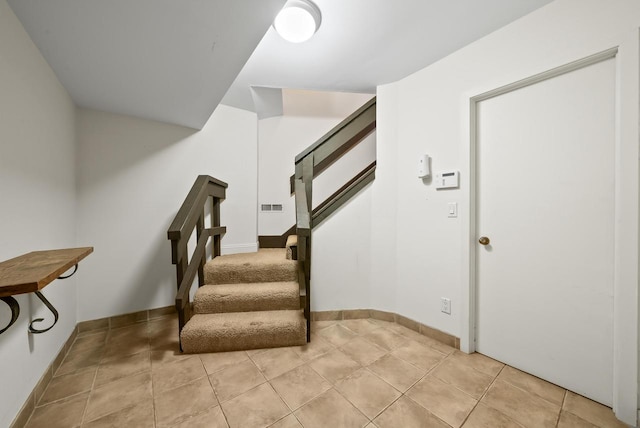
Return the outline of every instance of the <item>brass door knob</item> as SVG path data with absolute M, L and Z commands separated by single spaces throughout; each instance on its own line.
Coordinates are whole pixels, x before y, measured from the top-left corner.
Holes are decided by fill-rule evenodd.
M 486 246 L 486 245 L 490 244 L 490 239 L 487 237 L 484 236 L 479 238 L 479 243 Z

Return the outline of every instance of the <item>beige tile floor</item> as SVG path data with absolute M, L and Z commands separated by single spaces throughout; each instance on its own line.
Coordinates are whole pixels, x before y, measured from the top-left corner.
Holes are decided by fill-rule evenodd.
M 312 342 L 306 346 L 213 354 L 181 355 L 178 351 L 176 318 L 169 317 L 109 331 L 90 332 L 79 335 L 29 420 L 27 427 L 136 427 L 213 427 L 335 428 L 486 427 L 622 427 L 608 408 L 479 354 L 467 355 L 396 324 L 370 319 L 314 322 L 312 328 Z

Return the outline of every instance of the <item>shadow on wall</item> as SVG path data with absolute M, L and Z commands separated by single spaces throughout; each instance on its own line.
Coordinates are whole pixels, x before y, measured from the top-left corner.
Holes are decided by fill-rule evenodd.
M 87 184 L 96 185 L 103 180 L 128 170 L 157 153 L 196 134 L 197 130 L 180 126 L 139 119 L 132 117 L 84 109 L 79 109 L 78 114 L 78 139 L 79 143 L 78 152 L 79 188 Z
M 138 285 L 129 288 L 126 292 L 118 296 L 119 300 L 118 307 L 126 307 L 129 302 L 167 302 L 154 305 L 158 307 L 168 306 L 174 303 L 176 288 L 175 266 L 171 264 L 171 248 L 170 243 L 163 234 L 163 236 L 155 236 L 151 246 L 138 263 L 138 268 L 131 280 L 131 284 Z M 170 223 L 167 222 L 167 229 Z

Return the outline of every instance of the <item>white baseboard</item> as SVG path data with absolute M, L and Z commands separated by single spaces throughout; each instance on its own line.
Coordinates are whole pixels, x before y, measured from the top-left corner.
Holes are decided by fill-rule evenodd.
M 247 244 L 223 245 L 221 247 L 221 254 L 224 255 L 229 254 L 244 253 L 257 252 L 259 247 L 258 242 Z

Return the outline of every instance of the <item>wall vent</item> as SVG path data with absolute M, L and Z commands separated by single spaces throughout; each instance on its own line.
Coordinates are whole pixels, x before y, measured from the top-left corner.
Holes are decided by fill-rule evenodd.
M 261 212 L 283 212 L 283 205 L 281 204 L 261 204 L 260 209 Z

